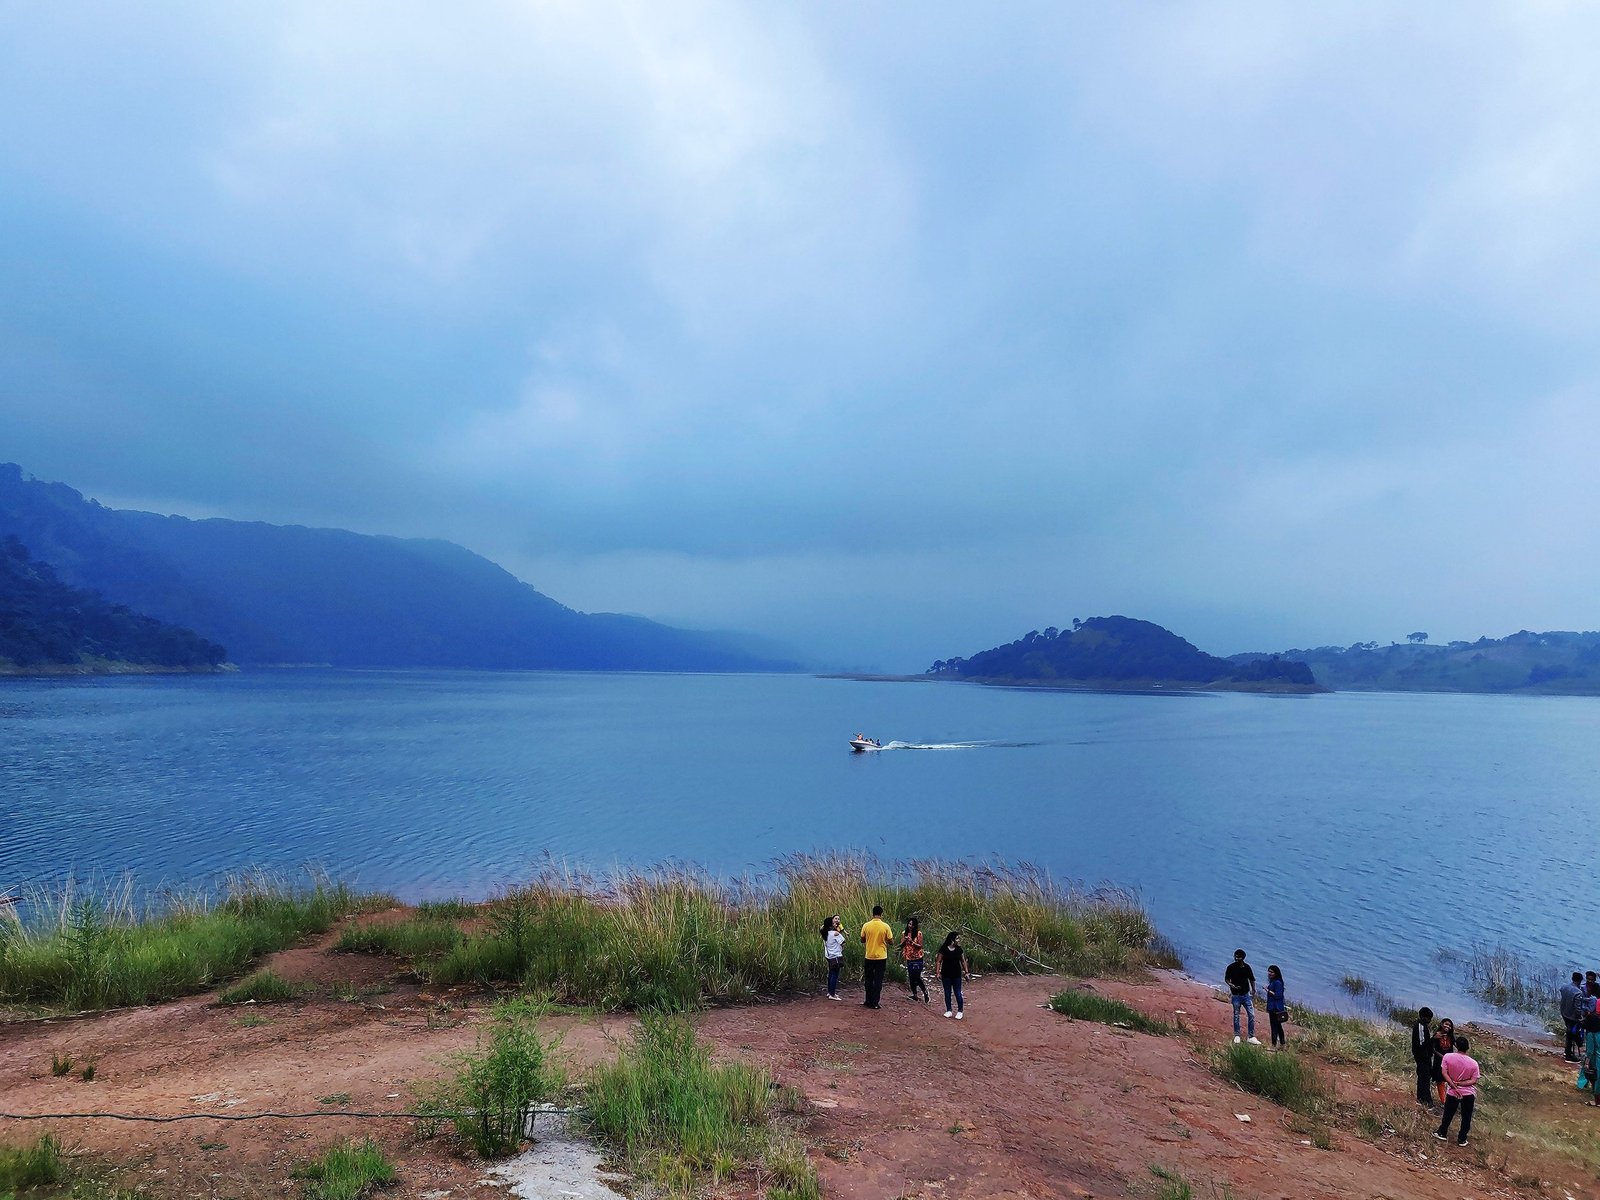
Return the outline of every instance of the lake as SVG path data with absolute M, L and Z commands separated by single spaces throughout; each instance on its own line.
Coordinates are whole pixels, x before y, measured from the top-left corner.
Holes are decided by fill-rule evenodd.
M 789 851 L 860 847 L 888 857 L 1025 858 L 1064 879 L 1135 887 L 1198 977 L 1217 978 L 1236 944 L 1247 948 L 1260 976 L 1268 962 L 1282 963 L 1292 999 L 1334 1002 L 1342 975 L 1364 975 L 1402 1000 L 1457 1014 L 1478 1012 L 1436 950 L 1505 943 L 1540 963 L 1600 967 L 1600 938 L 1589 914 L 1596 847 L 1592 829 L 1600 787 L 1600 698 L 1344 693 L 1309 697 L 1102 694 L 777 676 L 310 671 L 0 683 L 0 891 L 31 882 L 133 873 L 142 884 L 194 883 L 247 864 L 290 869 L 313 862 L 361 886 L 415 898 L 482 894 L 525 877 L 546 854 L 591 867 L 685 860 L 725 873 L 756 871 Z M 845 743 L 855 731 L 927 747 L 851 755 Z

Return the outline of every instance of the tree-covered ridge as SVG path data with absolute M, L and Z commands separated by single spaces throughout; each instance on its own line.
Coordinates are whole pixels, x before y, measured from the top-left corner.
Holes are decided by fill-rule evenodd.
M 1523 630 L 1503 638 L 1430 644 L 1427 632 L 1408 633 L 1406 642 L 1382 646 L 1376 641 L 1281 652 L 1310 664 L 1320 682 L 1341 690 L 1509 692 L 1600 694 L 1600 632 L 1551 631 L 1540 633 Z M 1271 656 L 1260 654 L 1233 655 L 1230 661 L 1241 665 Z
M 95 593 L 64 585 L 46 563 L 35 561 L 20 541 L 10 536 L 0 540 L 0 667 L 21 670 L 121 663 L 150 668 L 194 669 L 218 666 L 225 656 L 224 648 L 189 631 L 109 603 Z
M 998 681 L 1125 684 L 1146 683 L 1178 683 L 1196 686 L 1223 684 L 1314 687 L 1317 683 L 1306 664 L 1271 655 L 1239 664 L 1203 652 L 1184 639 L 1155 623 L 1121 616 L 1073 620 L 1071 629 L 1032 631 L 1019 640 L 963 658 L 936 661 L 926 673 L 937 676 Z

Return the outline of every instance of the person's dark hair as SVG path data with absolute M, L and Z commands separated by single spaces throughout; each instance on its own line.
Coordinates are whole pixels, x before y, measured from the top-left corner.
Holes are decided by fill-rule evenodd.
M 1581 971 L 1573 971 L 1571 977 L 1571 979 L 1574 984 L 1578 984 L 1582 982 L 1584 977 Z
M 1267 969 L 1269 977 L 1276 976 L 1281 978 L 1281 971 L 1277 964 L 1271 964 Z
M 824 922 L 820 931 L 820 936 L 826 939 L 827 934 L 832 930 L 834 922 L 838 919 L 836 915 L 830 915 Z
M 1454 1039 L 1454 1048 L 1456 1052 L 1466 1052 L 1470 1047 L 1470 1042 L 1466 1035 L 1462 1034 Z
M 1591 1032 L 1600 1032 L 1600 1012 L 1591 1011 L 1583 1017 L 1582 1026 L 1586 1033 Z
M 918 919 L 914 916 L 907 919 L 905 933 L 909 936 L 920 932 L 920 924 Z
M 1244 949 L 1236 949 L 1234 956 L 1235 960 L 1244 960 L 1246 957 L 1246 953 Z
M 1597 977 L 1595 971 L 1589 971 L 1584 975 L 1588 979 L 1594 979 Z
M 875 917 L 881 917 L 884 911 L 881 905 L 873 905 L 872 914 Z
M 1418 1011 L 1418 1021 L 1431 1022 L 1434 1016 L 1433 1011 L 1428 1006 L 1423 1006 Z
M 960 930 L 955 930 L 948 933 L 941 946 L 941 951 L 949 951 L 953 946 L 956 940 L 959 936 Z

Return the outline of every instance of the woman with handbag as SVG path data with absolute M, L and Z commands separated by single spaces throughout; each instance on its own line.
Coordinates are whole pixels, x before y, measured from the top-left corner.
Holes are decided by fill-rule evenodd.
M 1269 965 L 1267 972 L 1266 1009 L 1271 1029 L 1270 1044 L 1274 1050 L 1287 1046 L 1284 1027 L 1287 1017 L 1285 983 L 1279 967 L 1275 965 Z

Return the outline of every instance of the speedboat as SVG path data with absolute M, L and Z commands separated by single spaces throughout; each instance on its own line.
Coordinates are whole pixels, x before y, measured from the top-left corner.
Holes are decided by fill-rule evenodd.
M 863 735 L 858 735 L 850 740 L 851 751 L 858 753 L 875 750 L 879 750 L 883 747 L 877 740 L 868 738 Z

